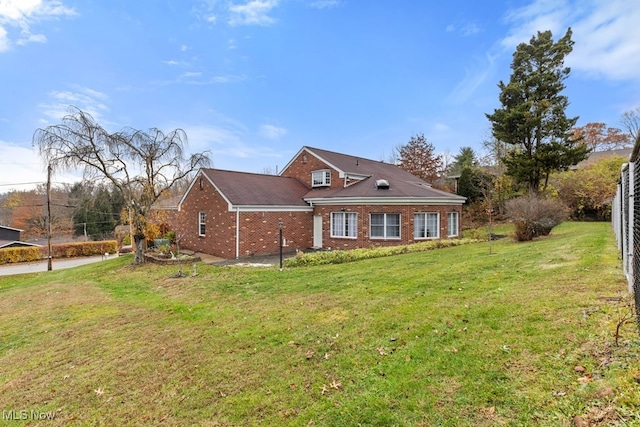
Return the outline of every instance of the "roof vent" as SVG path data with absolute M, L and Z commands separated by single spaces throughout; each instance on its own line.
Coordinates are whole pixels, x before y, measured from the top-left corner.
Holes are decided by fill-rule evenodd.
M 377 179 L 375 183 L 377 189 L 389 189 L 390 185 L 389 181 L 385 179 Z

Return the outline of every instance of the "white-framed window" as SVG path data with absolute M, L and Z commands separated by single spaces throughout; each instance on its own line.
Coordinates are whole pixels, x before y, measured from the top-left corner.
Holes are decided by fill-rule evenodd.
M 414 239 L 439 238 L 439 213 L 414 213 Z
M 312 172 L 312 187 L 329 186 L 331 185 L 331 170 L 318 170 Z
M 198 232 L 199 236 L 205 236 L 206 226 L 206 213 L 202 211 L 198 213 Z
M 459 217 L 458 212 L 449 212 L 447 217 L 448 221 L 448 237 L 454 237 L 458 236 L 459 232 Z
M 370 216 L 370 238 L 400 239 L 400 213 L 372 213 Z
M 331 215 L 331 237 L 352 238 L 357 238 L 357 213 L 353 212 L 333 212 Z

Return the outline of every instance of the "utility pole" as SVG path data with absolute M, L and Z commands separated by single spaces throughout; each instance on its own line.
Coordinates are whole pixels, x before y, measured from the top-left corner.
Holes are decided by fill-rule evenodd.
M 49 163 L 47 170 L 47 186 L 46 197 L 47 219 L 46 223 L 47 233 L 48 248 L 47 257 L 48 259 L 47 270 L 50 271 L 52 270 L 52 256 L 51 233 L 51 205 L 50 201 L 51 183 L 51 173 L 52 169 Z

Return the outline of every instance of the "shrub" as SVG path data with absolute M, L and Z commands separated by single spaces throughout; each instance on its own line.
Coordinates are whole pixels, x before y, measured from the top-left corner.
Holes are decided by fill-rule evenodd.
M 0 265 L 12 263 L 36 261 L 42 259 L 43 256 L 41 252 L 41 248 L 36 246 L 30 247 L 22 247 L 8 248 L 0 249 Z
M 61 244 L 52 245 L 52 256 L 55 258 L 69 258 L 81 256 L 103 255 L 105 253 L 113 253 L 117 252 L 117 243 L 114 239 L 107 241 L 96 241 Z M 44 257 L 46 257 L 47 247 L 40 247 Z
M 533 194 L 507 201 L 506 207 L 508 216 L 515 223 L 515 241 L 529 241 L 536 237 L 548 235 L 554 227 L 560 224 L 567 216 L 567 209 L 558 199 L 549 199 Z
M 449 240 L 433 240 L 407 245 L 370 248 L 364 248 L 348 250 L 325 251 L 309 253 L 298 252 L 295 258 L 285 260 L 284 265 L 290 267 L 313 266 L 331 264 L 338 264 L 373 258 L 383 257 L 413 252 L 418 252 L 461 245 L 478 241 L 470 239 L 451 239 Z
M 168 241 L 172 244 L 175 244 L 176 242 L 176 235 L 175 231 L 167 231 L 163 237 L 165 239 L 170 240 Z
M 117 243 L 114 239 L 107 241 L 96 241 L 60 244 L 52 245 L 52 249 L 51 254 L 53 258 L 70 258 L 82 256 L 89 256 L 102 255 L 106 253 L 112 254 L 117 252 Z M 47 258 L 47 246 L 34 246 L 32 247 L 21 247 L 0 249 L 0 265 L 10 263 L 29 262 L 36 261 Z

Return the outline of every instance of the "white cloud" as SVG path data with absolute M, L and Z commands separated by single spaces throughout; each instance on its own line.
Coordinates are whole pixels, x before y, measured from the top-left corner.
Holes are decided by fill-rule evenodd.
M 455 26 L 457 25 L 451 24 L 447 25 L 445 29 L 446 33 L 455 33 L 459 34 L 464 37 L 470 36 L 480 33 L 481 29 L 476 23 L 472 22 L 468 22 L 460 27 Z
M 268 139 L 275 140 L 279 139 L 287 134 L 287 129 L 268 124 L 261 126 L 259 132 L 260 135 Z
M 59 0 L 0 0 L 0 52 L 6 51 L 10 49 L 12 36 L 10 36 L 9 29 L 19 29 L 19 35 L 12 37 L 17 39 L 15 43 L 19 45 L 23 45 L 32 42 L 46 43 L 46 36 L 42 34 L 32 34 L 31 29 L 32 26 L 48 19 L 53 19 L 64 16 L 73 16 L 77 15 L 75 10 L 66 6 Z
M 272 9 L 278 6 L 278 0 L 251 0 L 244 4 L 232 4 L 229 9 L 231 16 L 228 22 L 231 26 L 240 25 L 260 25 L 267 26 L 274 23 L 276 20 L 268 15 Z
M 107 95 L 89 88 L 77 87 L 75 91 L 51 91 L 49 94 L 50 101 L 39 105 L 42 112 L 49 120 L 41 120 L 45 125 L 51 122 L 58 123 L 65 116 L 69 114 L 71 106 L 76 107 L 89 114 L 99 123 L 104 126 L 106 123 L 103 114 L 110 110 L 104 102 L 108 99 Z
M 530 4 L 521 8 L 509 10 L 504 17 L 507 23 L 513 25 L 507 36 L 501 40 L 501 44 L 507 52 L 512 52 L 519 43 L 527 42 L 539 31 L 551 30 L 554 36 L 567 28 L 566 22 L 570 20 L 572 9 L 567 0 L 535 0 Z
M 311 3 L 311 6 L 315 8 L 320 9 L 331 8 L 339 6 L 343 3 L 342 2 L 338 0 L 316 0 Z
M 489 52 L 482 58 L 476 58 L 473 65 L 465 70 L 465 78 L 458 84 L 447 98 L 447 100 L 455 104 L 461 104 L 469 101 L 476 89 L 484 84 L 495 73 L 497 56 Z
M 13 190 L 22 190 L 33 189 L 36 185 L 45 183 L 46 179 L 46 174 L 44 171 L 44 167 L 36 150 L 30 147 L 28 148 L 6 142 L 0 140 L 0 181 L 0 193 L 4 193 Z
M 466 36 L 468 36 L 476 34 L 480 32 L 480 28 L 474 23 L 468 23 L 462 28 L 460 30 L 461 35 Z
M 512 31 L 500 42 L 505 49 L 512 52 L 516 45 L 522 42 L 527 42 L 539 31 L 551 30 L 556 39 L 564 35 L 568 27 L 572 27 L 573 33 L 572 39 L 575 43 L 573 52 L 566 58 L 566 63 L 576 72 L 582 72 L 591 77 L 615 80 L 640 80 L 640 75 L 637 71 L 640 67 L 640 25 L 640 9 L 636 3 L 624 0 L 612 0 L 605 2 L 594 0 L 587 1 L 551 0 L 537 0 L 525 7 L 510 11 L 506 16 L 507 22 L 512 25 Z
M 18 191 L 35 189 L 39 185 L 45 185 L 47 176 L 44 163 L 38 153 L 37 149 L 31 147 L 31 143 L 19 144 L 15 144 L 0 140 L 0 193 L 5 193 L 14 190 Z M 59 183 L 70 183 L 80 181 L 81 177 L 79 172 L 55 172 L 52 177 L 52 181 L 55 185 Z
M 243 125 L 233 121 L 227 120 L 215 125 L 210 125 L 178 126 L 187 132 L 190 151 L 209 151 L 212 162 L 218 167 L 226 168 L 230 168 L 232 164 L 234 169 L 238 168 L 238 159 L 246 161 L 248 159 L 262 159 L 266 157 L 281 157 L 281 155 L 274 152 L 269 148 L 262 145 L 258 145 L 254 146 L 245 142 L 246 137 L 249 133 Z
M 201 77 L 203 73 L 199 72 L 185 72 L 179 77 L 181 78 L 185 78 L 189 79 L 192 78 Z
M 9 50 L 10 46 L 10 42 L 7 31 L 1 26 L 0 27 L 0 52 L 3 52 Z

